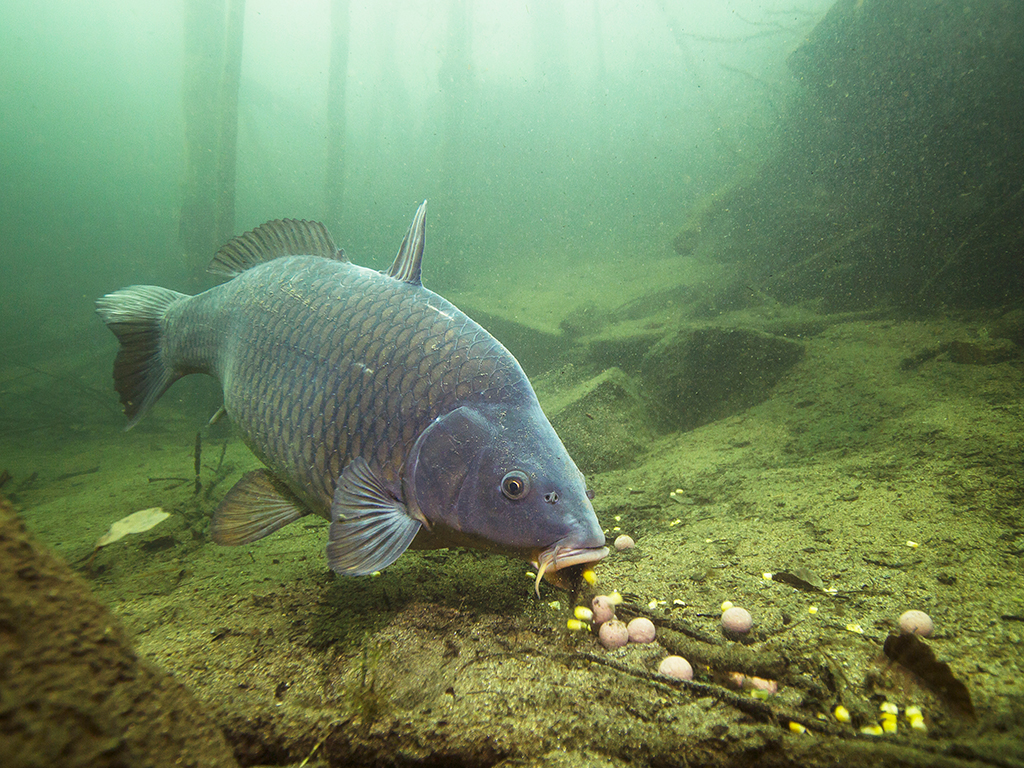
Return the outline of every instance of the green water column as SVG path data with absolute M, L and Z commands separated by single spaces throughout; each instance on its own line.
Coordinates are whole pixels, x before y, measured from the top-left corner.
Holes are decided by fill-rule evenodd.
M 206 268 L 212 256 L 220 246 L 236 233 L 234 224 L 238 93 L 241 70 L 245 0 L 184 0 L 184 19 L 183 105 L 185 133 L 185 161 L 179 229 L 179 242 L 188 267 L 190 286 L 195 291 L 207 286 Z

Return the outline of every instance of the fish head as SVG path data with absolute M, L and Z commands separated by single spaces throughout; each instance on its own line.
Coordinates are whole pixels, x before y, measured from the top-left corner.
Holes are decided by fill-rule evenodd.
M 569 586 L 568 574 L 581 572 L 583 564 L 599 561 L 609 553 L 583 477 L 536 402 L 517 407 L 498 404 L 464 405 L 435 420 L 418 438 L 407 462 L 404 480 L 407 502 L 430 523 L 427 546 L 468 546 L 530 559 L 538 568 L 538 583 L 541 575 L 560 588 Z

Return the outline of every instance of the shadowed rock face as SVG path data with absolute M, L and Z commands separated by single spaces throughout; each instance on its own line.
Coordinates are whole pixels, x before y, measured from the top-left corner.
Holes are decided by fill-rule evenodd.
M 688 222 L 671 243 L 680 256 L 695 254 L 737 265 L 735 283 L 708 300 L 717 305 L 751 306 L 757 292 L 787 304 L 814 300 L 826 311 L 857 311 L 889 305 L 931 313 L 936 307 L 974 308 L 1016 302 L 1024 289 L 1024 270 L 1020 269 L 1020 225 L 1024 201 L 1020 180 L 1024 172 L 1019 101 L 1012 107 L 1008 95 L 1018 95 L 1024 64 L 1020 31 L 1024 18 L 1024 5 L 998 0 L 986 3 L 878 3 L 867 13 L 862 2 L 837 2 L 788 59 L 796 90 L 777 128 L 777 142 L 760 168 L 691 206 Z
M 660 426 L 667 429 L 692 429 L 733 414 L 767 399 L 772 388 L 804 354 L 803 345 L 792 340 L 751 329 L 714 327 L 698 328 L 683 327 L 676 333 L 665 337 L 651 348 L 644 357 L 641 372 L 649 397 L 656 403 L 655 416 Z
M 64 563 L 35 542 L 25 530 L 9 503 L 0 495 L 0 724 L 0 753 L 7 768 L 44 765 L 97 768 L 144 765 L 237 766 L 224 738 L 186 688 L 135 654 L 120 624 L 92 595 L 85 582 Z
M 655 435 L 651 425 L 649 406 L 637 382 L 617 367 L 610 367 L 598 374 L 576 384 L 565 392 L 548 391 L 543 394 L 551 398 L 545 402 L 546 412 L 569 452 L 573 455 L 584 473 L 602 472 L 630 466 L 643 456 Z M 556 387 L 555 375 L 538 379 L 538 386 Z
M 795 316 L 766 323 L 770 331 L 743 325 L 734 318 L 720 325 L 701 321 L 682 321 L 663 327 L 656 323 L 637 324 L 627 321 L 602 327 L 596 335 L 579 338 L 566 356 L 581 361 L 579 366 L 570 364 L 533 379 L 547 415 L 584 473 L 601 472 L 635 465 L 659 434 L 692 429 L 733 415 L 770 398 L 772 389 L 804 355 L 804 345 L 792 337 L 806 338 L 820 332 L 821 327 Z

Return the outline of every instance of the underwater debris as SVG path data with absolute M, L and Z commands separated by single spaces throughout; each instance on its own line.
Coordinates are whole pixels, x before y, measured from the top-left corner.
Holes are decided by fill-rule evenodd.
M 97 540 L 92 554 L 89 561 L 90 565 L 97 552 L 103 547 L 120 539 L 127 535 L 147 531 L 170 516 L 160 507 L 153 507 L 135 512 L 113 523 L 107 532 Z
M 1005 362 L 1020 356 L 1020 348 L 1012 341 L 1005 339 L 986 339 L 975 341 L 954 340 L 926 348 L 909 357 L 903 359 L 900 364 L 900 369 L 904 371 L 913 371 L 925 363 L 935 359 L 942 355 L 946 355 L 949 362 L 956 364 L 986 366 Z
M 796 572 L 779 571 L 771 574 L 771 580 L 778 582 L 787 584 L 799 590 L 810 592 L 826 592 L 822 580 L 817 575 L 806 569 L 797 569 Z
M 89 474 L 94 474 L 100 471 L 100 466 L 95 466 L 86 469 L 78 470 L 60 474 L 54 478 L 54 482 L 59 482 Z
M 202 489 L 201 474 L 201 466 L 202 443 L 201 432 L 197 432 L 195 437 L 194 452 L 194 470 L 195 474 L 194 485 L 194 494 L 198 495 Z

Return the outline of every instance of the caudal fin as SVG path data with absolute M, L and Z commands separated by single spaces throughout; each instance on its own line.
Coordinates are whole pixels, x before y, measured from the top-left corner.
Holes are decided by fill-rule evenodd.
M 155 286 L 131 286 L 102 297 L 95 302 L 97 312 L 121 344 L 114 365 L 114 382 L 126 415 L 129 419 L 128 429 L 134 426 L 155 402 L 181 375 L 175 372 L 164 358 L 161 325 L 170 305 L 188 296 L 171 290 Z

